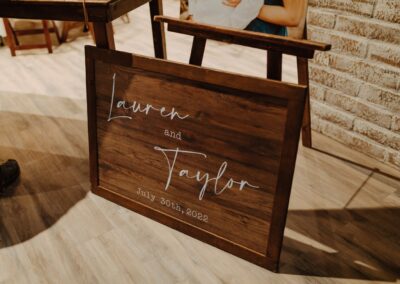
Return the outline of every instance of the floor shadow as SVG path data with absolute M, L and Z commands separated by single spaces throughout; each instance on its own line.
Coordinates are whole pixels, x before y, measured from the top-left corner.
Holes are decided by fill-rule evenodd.
M 378 173 L 383 176 L 390 178 L 396 181 L 400 181 L 400 178 L 396 176 L 390 174 L 380 170 L 380 169 L 374 167 L 370 167 L 359 163 L 355 161 L 350 160 L 344 157 L 337 155 L 335 155 L 335 154 L 313 147 L 311 149 L 318 152 L 342 161 L 348 164 L 348 165 L 352 165 L 356 167 L 360 167 L 364 169 L 372 171 L 374 173 Z
M 11 187 L 6 194 L 0 197 L 0 248 L 12 246 L 30 239 L 53 225 L 71 208 L 79 201 L 85 197 L 89 188 L 88 160 L 84 159 L 31 151 L 24 151 L 18 150 L 18 159 L 21 169 L 21 176 L 18 182 Z M 11 151 L 5 151 L 4 147 L 0 147 L 2 155 Z
M 13 185 L 4 195 L 0 196 L 0 249 L 24 242 L 53 226 L 64 215 L 81 200 L 85 197 L 90 189 L 87 138 L 86 105 L 84 99 L 75 99 L 60 97 L 18 93 L 0 91 L 1 108 L 0 115 L 0 162 L 9 159 L 16 159 L 20 165 L 21 175 L 18 182 Z
M 368 209 L 318 210 L 293 210 L 289 211 L 286 228 L 296 233 L 296 238 L 284 237 L 280 272 L 287 274 L 369 280 L 394 282 L 400 278 L 400 227 L 398 222 L 400 215 L 400 208 L 374 208 Z

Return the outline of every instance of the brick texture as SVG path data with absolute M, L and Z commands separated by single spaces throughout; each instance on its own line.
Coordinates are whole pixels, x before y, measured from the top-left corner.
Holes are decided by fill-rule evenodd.
M 379 0 L 377 1 L 376 2 L 376 7 L 375 12 L 373 16 L 378 19 L 385 21 L 396 23 L 400 23 L 400 1 L 398 0 Z
M 375 141 L 381 144 L 386 145 L 395 150 L 400 150 L 400 135 L 394 133 L 386 129 L 360 119 L 356 119 L 354 122 L 354 131 L 361 134 L 366 136 Z
M 380 161 L 385 161 L 387 158 L 387 151 L 385 147 L 378 143 L 364 136 L 343 128 L 334 123 L 332 123 L 314 116 L 312 117 L 315 125 L 313 125 L 313 129 L 318 131 L 327 136 L 347 145 L 352 148 L 356 150 L 363 149 L 363 152 L 368 155 L 374 157 Z
M 392 125 L 391 129 L 396 132 L 399 132 L 400 134 L 400 116 L 394 116 L 393 119 Z
M 392 111 L 394 113 L 400 113 L 400 92 L 396 91 L 392 91 L 385 89 L 381 87 L 377 87 L 376 85 L 365 84 L 360 88 L 359 97 L 365 99 L 365 100 L 387 108 L 387 109 Z
M 351 55 L 363 58 L 367 56 L 368 46 L 366 42 L 359 38 L 353 35 L 341 32 L 335 31 L 329 32 L 332 30 L 317 27 L 310 25 L 308 29 L 308 34 L 309 38 L 317 41 L 328 42 L 332 44 L 332 51 L 343 54 Z
M 388 23 L 377 20 L 376 21 L 372 20 L 366 21 L 363 17 L 353 16 L 337 16 L 336 30 L 342 31 L 351 34 L 368 38 L 396 44 L 400 44 L 400 29 L 399 25 L 395 24 Z
M 372 104 L 369 104 L 364 101 L 354 97 L 346 95 L 340 92 L 335 91 L 327 90 L 325 94 L 325 98 L 327 103 L 335 106 L 339 108 L 355 115 L 366 120 L 374 123 L 380 126 L 385 128 L 390 129 L 392 124 L 393 116 L 391 112 Z
M 309 70 L 311 78 L 316 82 L 343 92 L 349 95 L 355 96 L 358 94 L 361 83 L 360 81 L 350 79 L 345 74 L 331 70 L 312 64 L 310 64 Z
M 324 87 L 320 86 L 319 84 L 311 83 L 309 93 L 310 91 L 310 97 L 315 100 L 324 101 L 325 97 L 325 91 Z
M 390 89 L 396 90 L 397 88 L 400 76 L 400 71 L 398 68 L 394 68 L 390 66 L 384 66 L 380 63 L 374 62 L 364 59 L 356 58 L 335 53 L 328 52 L 316 54 L 314 62 L 320 65 L 330 67 L 339 71 L 350 73 L 357 78 L 362 80 L 368 82 L 376 84 L 380 84 Z
M 311 103 L 311 107 L 315 115 L 321 118 L 337 124 L 347 129 L 352 129 L 353 127 L 353 122 L 355 118 L 355 116 L 347 113 L 329 105 L 315 101 L 314 101 L 312 102 Z
M 385 63 L 391 65 L 395 67 L 400 68 L 400 45 L 383 45 L 376 42 L 371 42 L 369 45 L 369 56 L 368 54 L 369 59 L 373 61 L 377 61 L 379 63 Z
M 389 164 L 399 167 L 400 167 L 400 156 L 399 152 L 390 152 L 388 158 L 388 160 Z
M 310 88 L 312 119 L 312 128 L 317 131 L 394 167 L 400 168 L 400 0 L 309 0 L 308 25 L 308 35 L 309 39 L 332 44 L 332 51 L 316 53 L 314 60 L 310 64 Z
M 333 13 L 320 11 L 319 9 L 314 9 L 310 6 L 308 13 L 309 11 L 309 24 L 314 25 L 312 26 L 317 26 L 330 29 L 334 28 L 336 19 L 336 15 Z
M 373 12 L 374 6 L 374 1 L 362 0 L 309 0 L 309 5 L 311 6 L 325 8 L 334 9 L 340 11 L 352 12 L 358 14 L 367 16 L 371 16 Z M 384 10 L 384 7 L 381 8 Z M 392 1 L 398 1 L 394 0 Z

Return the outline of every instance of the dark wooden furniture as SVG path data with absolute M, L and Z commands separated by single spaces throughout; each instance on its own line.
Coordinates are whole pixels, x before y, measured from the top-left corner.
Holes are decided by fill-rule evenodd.
M 162 58 L 166 57 L 164 34 L 162 23 L 156 22 L 152 20 L 155 15 L 162 15 L 162 0 L 85 0 L 85 4 L 88 18 L 88 21 L 93 23 L 96 45 L 100 47 L 111 49 L 115 49 L 114 39 L 112 30 L 111 21 L 146 3 L 150 3 L 150 14 L 152 25 L 153 36 L 155 53 L 156 57 Z M 71 21 L 85 21 L 85 15 L 82 0 L 66 0 L 62 1 L 56 0 L 2 0 L 0 3 L 0 17 L 7 18 L 41 19 Z
M 330 49 L 330 45 L 312 41 L 304 40 L 247 31 L 211 26 L 164 16 L 160 16 L 155 19 L 160 22 L 168 23 L 168 30 L 194 36 L 189 64 L 201 66 L 207 39 L 209 39 L 267 50 L 267 78 L 280 81 L 282 78 L 282 54 L 287 54 L 297 56 L 298 84 L 309 85 L 308 72 L 308 59 L 312 59 L 316 50 L 322 51 L 326 51 Z M 310 108 L 309 95 L 307 95 L 303 120 L 302 133 L 302 141 L 304 146 L 312 148 Z M 305 33 L 304 38 L 307 38 Z
M 84 27 L 82 24 L 82 22 L 64 21 L 62 27 L 61 38 L 61 42 L 67 42 L 69 33 L 72 29 L 79 28 L 83 29 Z M 93 24 L 90 23 L 87 28 L 94 41 L 95 41 L 94 31 Z
M 56 25 L 53 21 L 41 20 L 42 28 L 19 29 L 19 30 L 14 29 L 9 19 L 7 18 L 3 18 L 3 22 L 5 27 L 7 38 L 8 46 L 10 50 L 12 56 L 16 56 L 16 50 L 22 50 L 38 48 L 47 48 L 49 53 L 52 53 L 52 43 L 50 33 L 55 33 L 59 42 L 60 42 L 60 36 Z M 21 44 L 18 37 L 26 35 L 33 35 L 35 34 L 43 34 L 45 43 L 41 44 Z M 49 27 L 49 23 L 50 21 L 53 27 Z
M 61 36 L 61 42 L 66 42 L 68 39 L 68 35 L 70 31 L 70 30 L 74 29 L 78 27 L 85 29 L 89 32 L 93 40 L 95 41 L 95 37 L 93 25 L 94 24 L 90 23 L 86 26 L 83 26 L 82 28 L 82 22 L 76 22 L 68 21 L 64 21 L 63 24 Z M 125 23 L 130 23 L 130 19 L 128 14 L 125 14 L 121 16 L 121 20 Z
M 192 236 L 271 270 L 278 270 L 279 260 L 298 145 L 307 86 L 227 73 L 190 65 L 182 64 L 87 46 L 86 53 L 88 120 L 92 191 L 99 195 Z

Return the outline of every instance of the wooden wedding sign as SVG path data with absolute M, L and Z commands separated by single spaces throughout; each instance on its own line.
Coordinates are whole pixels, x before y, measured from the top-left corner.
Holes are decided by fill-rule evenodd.
M 278 266 L 300 132 L 306 92 L 306 87 L 297 85 L 233 74 L 114 51 L 86 47 L 89 139 L 92 189 L 95 193 L 182 232 L 271 270 L 277 270 Z

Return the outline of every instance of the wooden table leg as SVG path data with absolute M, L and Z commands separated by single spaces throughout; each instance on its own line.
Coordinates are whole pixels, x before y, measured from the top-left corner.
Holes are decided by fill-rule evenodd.
M 42 19 L 43 29 L 45 40 L 47 47 L 49 53 L 52 53 L 52 42 L 51 37 L 49 31 L 48 22 L 47 20 L 43 20 Z
M 56 25 L 55 21 L 53 20 L 51 21 L 53 28 L 55 35 L 56 33 L 56 37 L 57 39 L 59 44 L 61 44 L 61 37 L 57 26 Z
M 309 88 L 308 87 L 307 91 L 304 112 L 302 130 L 302 143 L 304 147 L 312 148 L 311 125 L 310 102 L 309 89 Z M 297 57 L 298 82 L 300 84 L 304 85 L 309 86 L 308 62 L 308 59 L 306 58 Z
M 8 46 L 10 50 L 12 56 L 16 56 L 16 50 L 14 33 L 13 33 L 10 22 L 7 18 L 3 18 L 3 20 L 6 32 Z
M 150 12 L 152 28 L 153 40 L 154 45 L 155 57 L 158 58 L 167 59 L 166 44 L 165 37 L 164 24 L 160 22 L 155 22 L 153 18 L 157 15 L 163 15 L 163 11 L 162 0 L 152 0 L 149 2 L 150 8 Z
M 268 51 L 267 54 L 267 78 L 269 79 L 282 81 L 282 53 L 278 52 Z
M 202 65 L 203 58 L 205 50 L 207 38 L 202 38 L 195 36 L 193 40 L 191 53 L 190 57 L 189 64 L 200 66 Z
M 102 48 L 111 49 L 115 50 L 115 45 L 113 32 L 112 23 L 110 22 L 106 23 L 102 22 L 94 22 L 93 25 L 95 37 L 96 46 Z

